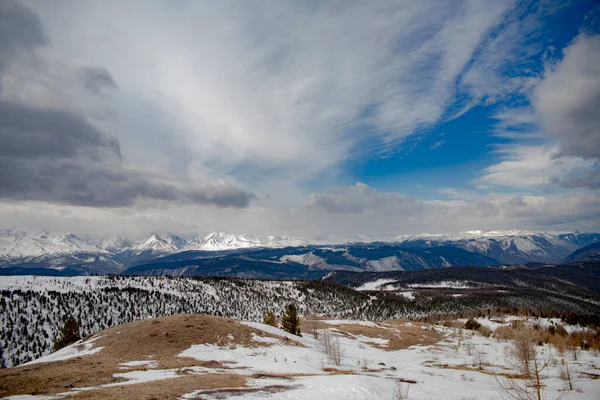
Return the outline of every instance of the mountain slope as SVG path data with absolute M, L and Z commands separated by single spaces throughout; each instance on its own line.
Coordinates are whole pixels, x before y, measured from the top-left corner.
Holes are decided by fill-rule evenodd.
M 561 262 L 568 255 L 581 246 L 575 242 L 581 242 L 582 237 L 574 235 L 561 237 L 544 233 L 540 233 L 521 231 L 495 231 L 489 232 L 471 231 L 460 234 L 444 235 L 420 235 L 397 238 L 398 243 L 403 246 L 428 248 L 442 246 L 451 246 L 482 254 L 507 264 L 513 264 L 531 262 L 552 263 Z
M 52 233 L 36 228 L 12 228 L 8 229 L 0 229 L 0 260 L 7 259 L 24 259 L 46 255 L 55 254 L 97 252 L 102 250 L 90 243 L 72 234 L 64 233 Z
M 129 236 L 124 234 L 102 238 L 98 244 L 98 247 L 105 250 L 113 253 L 117 253 L 125 251 L 131 250 L 136 244 L 135 240 Z
M 231 276 L 249 278 L 280 279 L 311 279 L 323 277 L 329 272 L 337 270 L 368 271 L 416 270 L 432 268 L 440 268 L 461 265 L 472 265 L 479 266 L 497 264 L 499 262 L 482 255 L 451 247 L 443 247 L 428 249 L 404 249 L 393 246 L 332 246 L 328 247 L 314 246 L 291 247 L 280 249 L 263 249 L 212 254 L 205 252 L 187 252 L 158 258 L 143 262 L 124 270 L 122 274 L 154 276 Z
M 139 253 L 147 253 L 151 254 L 160 253 L 164 253 L 180 251 L 186 249 L 188 244 L 184 239 L 174 234 L 168 233 L 154 233 L 149 238 L 133 247 L 133 251 Z
M 481 289 L 483 293 L 492 294 L 497 290 L 506 291 L 526 292 L 530 295 L 536 292 L 553 293 L 557 296 L 567 298 L 578 299 L 585 297 L 600 299 L 600 262 L 584 262 L 580 263 L 526 267 L 497 268 L 491 267 L 482 268 L 462 267 L 416 271 L 408 273 L 399 271 L 376 273 L 366 272 L 360 273 L 344 271 L 337 271 L 328 275 L 325 279 L 356 288 L 372 282 L 380 282 L 380 286 L 388 290 L 411 290 L 411 287 L 422 285 L 429 286 L 438 290 L 455 288 L 461 293 L 464 288 L 467 292 L 474 293 L 471 289 Z
M 600 261 L 600 243 L 594 243 L 587 246 L 577 250 L 571 254 L 567 258 L 566 256 L 565 262 L 588 261 L 597 260 L 595 261 Z

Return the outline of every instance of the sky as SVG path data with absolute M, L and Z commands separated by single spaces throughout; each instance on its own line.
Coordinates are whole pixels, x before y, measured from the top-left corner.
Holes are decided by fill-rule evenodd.
M 347 239 L 388 238 L 406 234 L 509 229 L 556 231 L 600 231 L 600 6 L 594 1 L 439 0 L 405 1 L 256 1 L 0 0 L 0 226 L 30 226 L 94 236 L 169 231 L 179 233 L 221 231 L 240 234 L 337 237 Z

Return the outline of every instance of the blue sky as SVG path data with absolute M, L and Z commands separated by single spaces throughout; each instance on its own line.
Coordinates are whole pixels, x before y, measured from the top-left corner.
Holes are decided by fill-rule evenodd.
M 352 163 L 348 167 L 356 179 L 380 190 L 391 191 L 401 191 L 414 196 L 436 198 L 441 195 L 438 189 L 449 187 L 464 190 L 477 190 L 476 180 L 482 175 L 484 168 L 497 163 L 503 158 L 493 151 L 498 144 L 520 143 L 520 138 L 507 139 L 496 136 L 494 130 L 497 121 L 495 114 L 505 109 L 528 109 L 531 105 L 527 98 L 520 93 L 512 93 L 508 97 L 489 104 L 483 102 L 474 106 L 456 118 L 450 113 L 448 119 L 425 129 L 398 149 L 398 153 L 388 157 L 374 157 Z M 539 78 L 548 63 L 560 62 L 563 49 L 583 32 L 597 34 L 598 24 L 590 21 L 599 10 L 594 1 L 555 2 L 559 10 L 539 19 L 535 33 L 524 39 L 527 44 L 536 48 L 524 57 L 517 57 L 502 67 L 503 76 L 507 78 L 525 76 Z M 537 2 L 521 2 L 519 16 L 521 20 L 535 14 Z M 535 142 L 545 143 L 543 138 Z
M 331 235 L 344 238 L 384 238 L 410 233 L 505 229 L 546 230 L 600 230 L 600 34 L 600 8 L 595 1 L 512 0 L 334 1 L 181 2 L 145 1 L 4 0 L 0 2 L 0 136 L 5 145 L 0 154 L 0 219 L 9 225 L 35 225 L 49 229 L 103 236 L 123 230 L 135 235 L 155 230 L 301 235 Z

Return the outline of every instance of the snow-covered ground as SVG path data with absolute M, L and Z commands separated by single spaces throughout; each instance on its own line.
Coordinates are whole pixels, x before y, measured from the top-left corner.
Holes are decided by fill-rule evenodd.
M 439 344 L 432 346 L 414 346 L 407 349 L 389 351 L 365 344 L 364 338 L 345 335 L 337 335 L 343 353 L 341 365 L 337 366 L 327 357 L 319 340 L 307 335 L 301 338 L 286 334 L 289 338 L 299 342 L 305 347 L 289 346 L 281 343 L 259 350 L 240 347 L 233 349 L 202 345 L 194 346 L 180 354 L 202 360 L 235 361 L 246 375 L 261 374 L 310 374 L 315 376 L 304 376 L 291 379 L 252 379 L 251 387 L 265 387 L 275 384 L 289 387 L 279 392 L 270 394 L 260 391 L 250 392 L 237 398 L 244 399 L 272 398 L 277 399 L 392 399 L 397 390 L 408 391 L 408 399 L 500 399 L 500 391 L 494 373 L 511 371 L 506 363 L 506 348 L 509 344 L 465 332 L 463 337 L 451 329 L 437 326 L 432 328 L 443 333 L 444 339 Z M 560 364 L 550 367 L 546 373 L 546 395 L 550 398 L 556 398 L 564 393 L 564 399 L 600 399 L 600 385 L 598 381 L 583 377 L 580 372 L 600 373 L 600 357 L 594 357 L 592 352 L 583 352 L 578 362 L 569 361 L 574 372 L 576 392 L 563 392 L 567 383 L 560 379 Z M 272 327 L 252 322 L 252 326 L 267 332 L 281 335 L 281 331 Z M 553 349 L 547 345 L 539 350 L 545 354 L 553 353 Z M 478 370 L 480 356 L 486 365 L 483 370 Z M 333 373 L 327 368 L 334 368 L 344 374 Z M 204 393 L 202 398 L 214 398 Z M 414 381 L 417 383 L 405 383 L 401 381 Z M 341 321 L 329 321 L 338 325 Z M 559 359 L 565 358 L 554 354 Z
M 502 342 L 470 331 L 444 327 L 423 325 L 421 329 L 436 331 L 442 336 L 437 344 L 426 346 L 419 345 L 397 350 L 386 348 L 387 340 L 342 332 L 329 327 L 331 336 L 341 350 L 341 361 L 337 363 L 325 353 L 323 341 L 325 330 L 320 330 L 321 339 L 315 339 L 309 334 L 299 337 L 284 332 L 277 328 L 258 323 L 239 322 L 280 338 L 264 337 L 265 347 L 247 347 L 234 343 L 222 347 L 210 344 L 195 344 L 180 353 L 179 357 L 188 357 L 201 361 L 213 360 L 222 362 L 230 367 L 216 369 L 194 366 L 177 369 L 157 369 L 152 361 L 131 361 L 119 365 L 129 367 L 144 366 L 144 370 L 116 373 L 115 377 L 128 379 L 124 382 L 112 383 L 107 386 L 146 384 L 193 374 L 241 374 L 247 378 L 247 386 L 243 388 L 200 390 L 186 394 L 182 398 L 222 399 L 234 394 L 240 399 L 368 399 L 373 400 L 398 398 L 397 390 L 408 394 L 407 399 L 502 399 L 498 381 L 505 379 L 502 374 L 516 373 L 506 361 L 508 341 Z M 576 362 L 567 354 L 559 355 L 553 347 L 546 345 L 535 347 L 542 358 L 551 360 L 549 367 L 543 371 L 545 398 L 582 399 L 600 399 L 600 381 L 591 377 L 600 375 L 600 356 L 590 351 L 582 351 Z M 414 323 L 392 324 L 345 320 L 320 320 L 329 325 L 352 325 L 373 329 L 389 329 L 395 332 L 402 332 L 402 326 L 414 327 Z M 38 362 L 65 359 L 73 355 L 85 357 L 85 351 L 102 350 L 93 346 L 93 340 L 70 346 Z M 568 385 L 561 377 L 563 359 L 569 363 L 574 389 L 568 392 Z M 479 319 L 493 329 L 515 318 L 506 318 L 500 322 Z M 61 398 L 97 388 L 73 389 L 54 398 Z M 48 397 L 14 397 L 8 399 L 47 399 Z
M 388 286 L 388 284 L 392 283 L 397 281 L 397 279 L 377 279 L 377 280 L 366 283 L 355 289 L 361 291 L 374 290 L 394 290 L 397 288 Z
M 409 284 L 408 287 L 413 288 L 429 289 L 432 288 L 442 288 L 463 289 L 467 289 L 472 288 L 466 282 L 460 281 L 441 281 L 443 282 L 427 283 Z

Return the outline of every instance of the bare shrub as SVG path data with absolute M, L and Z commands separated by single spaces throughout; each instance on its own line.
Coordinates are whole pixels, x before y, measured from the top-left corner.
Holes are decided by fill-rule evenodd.
M 363 372 L 369 372 L 369 364 L 372 362 L 365 357 L 361 360 L 361 368 Z
M 310 326 L 311 332 L 314 338 L 315 339 L 319 339 L 319 333 L 317 327 L 318 320 L 313 309 L 310 310 L 310 316 L 309 314 L 308 321 Z
M 321 343 L 323 347 L 323 351 L 327 354 L 331 362 L 338 366 L 341 365 L 342 356 L 344 352 L 341 346 L 339 336 L 335 335 L 331 335 L 331 333 L 327 328 L 321 336 Z
M 331 352 L 330 356 L 333 363 L 337 366 L 341 365 L 341 362 L 343 354 L 343 350 L 340 343 L 339 336 L 335 336 L 332 341 L 331 344 Z
M 512 379 L 495 377 L 499 389 L 503 398 L 519 400 L 542 400 L 543 382 L 544 381 L 543 372 L 550 364 L 551 358 L 549 354 L 545 357 L 534 347 L 534 335 L 533 330 L 521 329 L 516 338 L 509 348 L 507 356 L 507 364 L 517 370 L 521 373 L 521 379 Z
M 569 337 L 567 337 L 566 344 L 565 346 L 568 352 L 572 354 L 574 361 L 578 361 L 579 349 L 578 347 L 579 343 L 578 339 L 574 336 L 572 335 Z
M 516 333 L 515 329 L 510 326 L 503 325 L 503 326 L 498 327 L 495 331 L 495 338 L 499 340 L 513 340 L 515 337 L 515 333 Z
M 478 369 L 483 370 L 485 369 L 485 365 L 487 361 L 486 362 L 485 354 L 481 349 L 477 348 L 475 348 L 475 362 L 478 368 Z
M 326 329 L 321 336 L 321 343 L 323 347 L 323 350 L 325 354 L 330 355 L 331 353 L 331 334 L 329 330 L 330 329 Z
M 568 383 L 568 390 L 571 391 L 573 390 L 572 378 L 571 373 L 569 368 L 569 364 L 568 360 L 562 359 L 561 363 L 562 367 L 560 373 L 560 378 Z
M 471 340 L 468 339 L 464 341 L 464 344 L 466 348 L 467 352 L 467 353 L 470 357 L 472 354 L 472 347 Z
M 565 337 L 569 334 L 568 333 L 564 327 L 563 325 L 559 324 L 555 326 L 555 334 L 561 336 Z
M 529 378 L 531 374 L 532 363 L 535 353 L 533 341 L 533 333 L 528 330 L 519 330 L 517 333 L 513 342 L 509 348 L 508 361 L 509 366 L 518 371 L 522 375 L 527 378 Z
M 482 325 L 476 330 L 483 336 L 486 337 L 490 337 L 492 333 L 492 330 L 486 326 Z
M 397 382 L 395 390 L 394 398 L 398 400 L 408 400 L 409 398 L 409 394 L 410 386 L 405 384 L 401 382 Z

